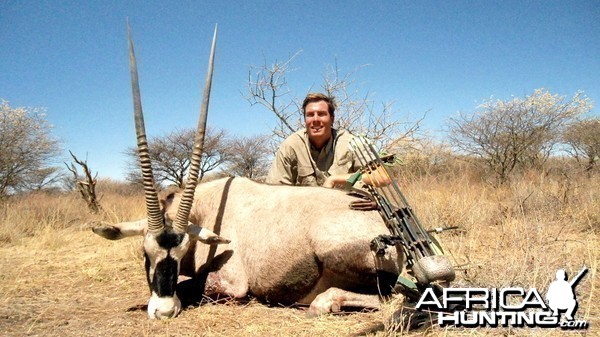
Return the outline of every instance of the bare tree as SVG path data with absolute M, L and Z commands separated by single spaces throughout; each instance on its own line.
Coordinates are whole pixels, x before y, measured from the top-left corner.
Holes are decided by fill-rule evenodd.
M 194 129 L 180 129 L 163 136 L 150 139 L 148 144 L 153 171 L 157 184 L 167 183 L 174 184 L 183 188 L 185 183 L 185 178 L 189 168 L 190 162 L 190 157 L 193 149 L 195 133 Z M 226 134 L 224 130 L 216 131 L 208 128 L 206 132 L 204 147 L 202 155 L 199 179 L 200 181 L 206 173 L 215 169 L 226 161 L 229 153 L 226 142 Z M 127 180 L 133 182 L 137 182 L 141 181 L 141 174 L 138 161 L 137 148 L 131 147 L 126 152 L 130 159 Z
M 25 187 L 30 180 L 32 175 L 38 174 L 42 169 L 46 169 L 50 164 L 52 159 L 59 154 L 60 150 L 59 142 L 51 134 L 52 127 L 48 122 L 42 109 L 20 107 L 12 109 L 7 101 L 0 99 L 0 198 Z
M 276 61 L 268 66 L 266 59 L 262 66 L 251 66 L 249 72 L 247 86 L 247 94 L 246 98 L 252 106 L 257 105 L 261 105 L 271 112 L 277 117 L 278 125 L 272 131 L 275 136 L 281 141 L 300 128 L 302 117 L 297 98 L 292 97 L 292 92 L 288 86 L 286 75 L 295 69 L 290 68 L 292 62 L 302 51 L 298 51 L 287 60 L 282 62 Z
M 59 186 L 65 177 L 64 171 L 63 171 L 58 167 L 45 167 L 40 169 L 32 171 L 26 176 L 22 182 L 20 189 L 28 191 L 38 191 L 44 189 L 50 189 L 54 188 L 59 189 Z
M 570 147 L 570 152 L 578 162 L 585 161 L 586 171 L 590 171 L 597 167 L 597 164 L 600 159 L 600 118 L 590 118 L 577 122 L 566 129 L 563 135 L 563 139 Z
M 225 172 L 231 175 L 247 177 L 251 179 L 259 180 L 265 177 L 268 171 L 270 163 L 269 157 L 271 152 L 268 145 L 268 136 L 251 136 L 236 138 L 230 141 L 229 146 L 230 154 Z
M 76 184 L 77 190 L 86 203 L 90 212 L 94 214 L 98 213 L 102 209 L 99 203 L 99 199 L 96 194 L 97 172 L 93 177 L 86 160 L 83 161 L 78 159 L 70 150 L 69 152 L 74 161 L 69 164 L 65 163 L 68 170 L 73 174 Z M 79 175 L 77 168 L 75 164 L 79 165 L 83 171 L 83 175 Z
M 590 110 L 591 106 L 589 99 L 580 92 L 576 93 L 572 99 L 567 99 L 563 96 L 554 95 L 543 89 L 538 89 L 531 95 L 506 101 L 489 99 L 479 106 L 479 110 L 474 114 L 461 114 L 449 120 L 450 128 L 449 137 L 453 146 L 464 153 L 482 158 L 494 173 L 499 183 L 505 183 L 509 174 L 517 167 L 543 162 L 549 155 L 552 149 L 559 141 L 559 136 L 564 128 L 574 121 L 577 116 Z
M 338 106 L 335 118 L 335 127 L 345 129 L 354 134 L 366 136 L 373 141 L 381 148 L 390 148 L 395 141 L 415 137 L 419 129 L 422 118 L 415 122 L 403 122 L 394 117 L 393 104 L 389 102 L 377 104 L 373 100 L 370 92 L 362 93 L 353 87 L 357 71 L 363 67 L 344 73 L 337 67 L 337 60 L 333 65 L 327 66 L 320 89 L 324 93 L 335 98 Z M 291 63 L 300 53 L 299 51 L 284 62 L 277 61 L 269 66 L 266 61 L 262 66 L 252 66 L 249 71 L 246 99 L 253 105 L 261 105 L 277 117 L 278 124 L 271 130 L 276 137 L 276 146 L 284 139 L 304 126 L 301 104 L 303 98 L 295 97 L 289 88 L 286 76 L 292 70 Z
M 335 121 L 336 127 L 346 129 L 352 134 L 365 136 L 376 144 L 378 148 L 390 151 L 399 144 L 416 138 L 425 115 L 414 121 L 403 121 L 394 116 L 393 102 L 384 102 L 376 103 L 369 91 L 362 93 L 356 89 L 354 84 L 357 73 L 364 65 L 344 74 L 339 68 L 336 60 L 334 64 L 327 66 L 321 87 L 324 93 L 331 97 L 335 97 L 338 107 L 336 111 Z

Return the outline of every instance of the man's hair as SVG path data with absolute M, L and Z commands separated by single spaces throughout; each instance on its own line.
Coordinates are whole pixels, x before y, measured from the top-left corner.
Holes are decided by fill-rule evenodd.
M 333 119 L 334 115 L 337 106 L 334 98 L 321 93 L 309 93 L 304 100 L 303 103 L 302 108 L 304 116 L 306 112 L 306 106 L 310 103 L 318 102 L 320 101 L 324 101 L 327 103 L 328 107 L 328 111 Z

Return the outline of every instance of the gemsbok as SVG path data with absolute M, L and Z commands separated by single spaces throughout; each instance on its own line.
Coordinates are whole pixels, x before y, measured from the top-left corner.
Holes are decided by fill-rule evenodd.
M 151 294 L 148 305 L 148 316 L 153 319 L 169 318 L 177 316 L 182 306 L 176 291 L 179 274 L 192 277 L 198 286 L 197 292 L 210 297 L 229 297 L 237 299 L 252 296 L 266 303 L 287 305 L 298 304 L 310 305 L 309 314 L 317 315 L 340 310 L 344 307 L 378 308 L 382 298 L 390 294 L 405 261 L 400 245 L 388 247 L 383 255 L 375 255 L 370 246 L 371 239 L 389 232 L 377 211 L 356 211 L 349 209 L 348 204 L 354 197 L 341 190 L 313 187 L 277 186 L 263 184 L 242 178 L 227 178 L 197 185 L 211 86 L 217 31 L 215 27 L 199 123 L 187 183 L 183 192 L 165 194 L 159 198 L 154 185 L 146 138 L 132 37 L 129 29 L 130 64 L 137 140 L 146 199 L 147 219 L 95 227 L 92 231 L 105 238 L 114 240 L 137 235 L 144 236 L 143 245 L 146 275 Z

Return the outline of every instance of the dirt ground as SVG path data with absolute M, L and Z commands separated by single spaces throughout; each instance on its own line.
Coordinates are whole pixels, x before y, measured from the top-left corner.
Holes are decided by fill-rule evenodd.
M 333 336 L 348 335 L 372 325 L 383 317 L 381 312 L 364 312 L 308 318 L 303 308 L 291 308 L 269 307 L 252 300 L 247 303 L 205 303 L 199 306 L 188 307 L 175 319 L 164 321 L 152 321 L 147 318 L 145 307 L 149 296 L 140 255 L 140 239 L 131 238 L 116 243 L 99 238 L 88 230 L 46 232 L 38 238 L 26 238 L 18 245 L 0 248 L 0 335 L 7 336 L 272 336 Z
M 145 279 L 140 251 L 141 238 L 130 238 L 116 242 L 108 241 L 96 236 L 86 227 L 75 230 L 47 230 L 33 237 L 22 239 L 17 244 L 0 247 L 0 335 L 5 336 L 337 336 L 346 336 L 365 331 L 384 319 L 394 309 L 389 305 L 380 312 L 359 312 L 308 318 L 303 308 L 270 307 L 252 300 L 247 303 L 207 303 L 186 308 L 178 318 L 164 321 L 154 321 L 147 318 L 145 308 L 149 295 Z M 565 332 L 553 330 L 521 329 L 465 329 L 436 327 L 431 330 L 411 332 L 407 335 L 458 336 L 492 336 L 525 335 L 562 336 Z M 597 328 L 592 320 L 592 327 L 588 330 L 572 333 L 568 335 L 598 335 Z M 376 336 L 390 335 L 385 332 L 376 332 Z M 590 297 L 582 303 L 589 308 Z

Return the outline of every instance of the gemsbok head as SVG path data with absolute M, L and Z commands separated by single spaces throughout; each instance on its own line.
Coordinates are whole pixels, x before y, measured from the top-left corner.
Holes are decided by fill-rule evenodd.
M 181 262 L 190 247 L 190 241 L 196 239 L 209 244 L 229 243 L 229 241 L 216 235 L 209 230 L 188 225 L 188 218 L 194 198 L 194 192 L 197 184 L 204 141 L 211 86 L 217 33 L 217 27 L 215 26 L 200 116 L 190 163 L 189 173 L 175 220 L 171 221 L 167 220 L 164 211 L 161 207 L 154 182 L 143 116 L 134 46 L 130 27 L 128 23 L 128 31 L 130 55 L 130 66 L 137 145 L 142 173 L 147 213 L 147 230 L 144 237 L 143 246 L 147 280 L 151 293 L 148 305 L 148 316 L 153 319 L 172 318 L 179 314 L 181 307 L 181 303 L 176 293 L 176 288 Z

